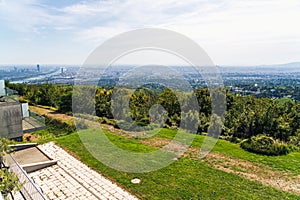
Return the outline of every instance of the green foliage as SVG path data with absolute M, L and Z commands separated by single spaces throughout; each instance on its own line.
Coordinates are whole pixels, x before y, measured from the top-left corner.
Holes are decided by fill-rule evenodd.
M 80 119 L 76 120 L 76 128 L 80 130 L 87 129 L 88 127 L 88 126 L 84 119 Z
M 68 85 L 55 85 L 46 83 L 44 84 L 35 85 L 15 84 L 9 84 L 10 88 L 15 90 L 19 92 L 17 93 L 22 96 L 23 101 L 29 102 L 30 105 L 40 105 L 49 106 L 57 108 L 60 112 L 65 113 L 71 112 L 72 110 L 72 87 Z
M 288 143 L 293 145 L 297 147 L 299 150 L 300 146 L 300 129 L 297 129 L 295 134 L 294 136 L 290 136 L 289 138 L 289 142 Z
M 112 119 L 108 119 L 107 117 L 100 117 L 99 120 L 100 123 L 109 125 L 114 126 L 116 125 L 116 120 Z
M 71 91 L 66 91 L 66 93 L 62 94 L 60 97 L 59 101 L 56 102 L 57 107 L 59 112 L 64 113 L 71 113 L 72 109 L 72 95 Z
M 256 98 L 252 96 L 243 96 L 220 92 L 210 94 L 210 91 L 206 88 L 199 88 L 193 92 L 198 101 L 198 105 L 193 105 L 191 98 L 191 93 L 175 91 L 168 88 L 162 88 L 158 90 L 143 87 L 139 88 L 134 91 L 126 88 L 118 89 L 120 93 L 112 100 L 113 94 L 117 91 L 114 88 L 110 89 L 98 87 L 86 86 L 79 86 L 73 91 L 72 86 L 66 85 L 57 85 L 47 84 L 33 85 L 9 84 L 11 88 L 17 90 L 24 100 L 33 105 L 41 104 L 45 106 L 54 106 L 59 112 L 66 113 L 72 113 L 72 104 L 77 112 L 100 116 L 101 118 L 100 122 L 116 126 L 115 120 L 123 121 L 125 128 L 138 131 L 147 126 L 150 122 L 159 121 L 160 126 L 177 129 L 180 124 L 182 129 L 197 130 L 198 134 L 215 133 L 222 132 L 222 137 L 229 141 L 237 142 L 244 139 L 248 139 L 259 134 L 268 135 L 275 139 L 285 143 L 292 144 L 300 148 L 300 139 L 299 135 L 300 125 L 300 102 L 297 103 L 289 99 L 273 100 L 269 98 Z M 222 104 L 211 105 L 212 100 L 221 99 L 227 99 L 227 111 L 225 121 L 222 113 L 212 113 L 212 110 L 220 110 L 225 109 Z M 160 105 L 158 114 L 152 115 L 154 106 Z M 126 124 L 131 118 L 136 126 Z M 194 109 L 196 106 L 200 110 Z M 76 102 L 71 102 L 75 99 Z
M 11 153 L 13 149 L 9 146 L 12 142 L 9 140 L 5 138 L 0 138 L 0 190 L 4 195 L 9 193 L 13 191 L 18 191 L 21 189 L 22 185 L 23 184 L 19 183 L 19 180 L 16 174 L 12 172 L 10 172 L 7 168 L 3 167 L 2 168 L 3 156 L 7 153 Z
M 127 131 L 135 131 L 139 132 L 140 131 L 144 131 L 151 130 L 155 128 L 158 128 L 158 125 L 152 124 L 148 124 L 142 121 L 138 122 L 129 122 L 122 120 L 118 120 L 114 126 L 114 127 L 120 129 Z
M 56 137 L 63 136 L 63 135 L 67 135 L 74 132 L 76 129 L 76 128 L 73 122 L 61 121 L 63 120 L 56 119 L 46 116 L 45 115 L 46 127 L 46 131 L 52 134 Z
M 248 151 L 265 155 L 284 155 L 288 154 L 291 150 L 289 146 L 288 145 L 284 143 L 274 139 L 274 138 L 263 135 L 258 135 L 245 140 L 240 144 L 242 148 Z
M 288 143 L 292 137 L 295 141 L 295 137 L 297 134 L 297 130 L 300 126 L 300 108 L 300 103 L 296 103 L 290 100 L 285 102 L 279 101 L 274 101 L 270 99 L 264 98 L 255 98 L 251 96 L 244 97 L 240 96 L 234 97 L 229 110 L 227 112 L 225 123 L 225 134 L 232 137 L 236 137 L 242 139 L 247 139 L 253 136 L 260 134 L 268 135 L 280 141 Z
M 181 111 L 179 102 L 178 98 L 179 92 L 175 91 L 175 92 L 168 88 L 164 90 L 163 90 L 161 94 L 159 96 L 157 102 L 157 104 L 161 105 L 166 110 L 168 118 L 166 122 L 169 126 L 178 126 L 180 123 L 180 119 Z
M 4 168 L 0 169 L 0 189 L 1 193 L 6 194 L 7 194 L 13 191 L 19 191 L 22 187 L 23 184 L 19 183 L 19 180 L 16 174 L 12 172 L 10 172 L 7 168 Z
M 95 96 L 95 105 L 96 115 L 100 117 L 111 118 L 109 119 L 113 118 L 111 110 L 111 102 L 112 90 L 108 90 L 100 88 L 97 88 Z
M 4 156 L 6 153 L 10 153 L 12 150 L 12 149 L 9 145 L 13 142 L 6 138 L 0 138 L 0 156 Z
M 2 168 L 2 165 L 4 161 L 4 158 L 5 154 L 10 153 L 14 150 L 8 145 L 12 144 L 12 141 L 8 140 L 10 139 L 4 138 L 0 138 L 0 168 Z
M 141 122 L 144 119 L 148 119 L 149 117 L 149 111 L 151 107 L 155 102 L 157 98 L 156 93 L 150 93 L 149 90 L 141 89 L 139 89 L 133 93 L 130 97 L 130 99 L 129 104 L 131 117 L 133 120 Z

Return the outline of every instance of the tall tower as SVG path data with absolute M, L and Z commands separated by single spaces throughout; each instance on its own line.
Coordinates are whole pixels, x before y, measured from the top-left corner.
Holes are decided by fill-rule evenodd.
M 41 65 L 37 64 L 37 71 L 40 72 L 40 66 Z

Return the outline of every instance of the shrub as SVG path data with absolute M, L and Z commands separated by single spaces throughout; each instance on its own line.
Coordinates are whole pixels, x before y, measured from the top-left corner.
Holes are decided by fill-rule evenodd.
M 153 124 L 149 124 L 147 125 L 143 122 L 129 122 L 122 120 L 118 121 L 114 126 L 114 127 L 120 129 L 127 131 L 135 131 L 137 132 L 150 130 L 160 127 L 157 125 Z
M 136 125 L 144 127 L 150 124 L 142 121 L 138 121 L 134 123 L 136 124 Z
M 131 123 L 127 122 L 123 120 L 119 120 L 121 121 L 117 121 L 117 122 L 114 126 L 115 128 L 122 129 L 128 131 L 132 130 Z
M 237 137 L 230 137 L 229 141 L 233 143 L 240 143 L 241 141 L 241 139 Z
M 68 123 L 61 120 L 57 119 L 47 116 L 45 116 L 46 125 L 46 129 L 47 131 L 52 133 L 53 134 L 57 137 L 60 136 L 67 135 L 74 132 L 76 129 L 76 128 L 73 122 L 70 122 Z
M 137 125 L 142 126 L 146 126 L 150 124 L 150 119 L 148 118 L 143 118 L 135 122 Z
M 14 150 L 8 145 L 12 143 L 11 142 L 10 140 L 4 138 L 0 138 L 0 191 L 3 195 L 7 197 L 8 193 L 12 192 L 13 191 L 18 191 L 21 189 L 22 185 L 22 183 L 20 183 L 18 178 L 16 174 L 12 172 L 11 172 L 4 166 L 2 166 L 3 162 L 4 161 L 3 156 L 8 153 L 10 153 Z
M 1 169 L 0 170 L 0 189 L 1 193 L 5 196 L 9 194 L 7 193 L 18 191 L 22 188 L 23 183 L 20 183 L 17 175 L 13 172 L 9 172 L 7 168 L 3 168 Z
M 77 119 L 79 120 L 76 120 L 76 128 L 80 130 L 83 130 L 88 128 L 88 126 L 85 121 L 86 120 L 81 119 Z
M 295 147 L 299 149 L 300 147 L 300 129 L 297 129 L 297 130 L 294 136 L 290 136 L 289 138 L 289 142 L 288 143 L 295 146 Z
M 109 119 L 105 117 L 101 117 L 100 119 L 99 117 L 99 121 L 101 124 L 105 124 L 115 126 L 116 124 L 116 120 L 112 119 Z
M 248 151 L 264 155 L 285 155 L 292 151 L 292 148 L 287 144 L 274 139 L 274 138 L 264 135 L 256 135 L 258 136 L 254 136 L 241 142 L 240 147 Z

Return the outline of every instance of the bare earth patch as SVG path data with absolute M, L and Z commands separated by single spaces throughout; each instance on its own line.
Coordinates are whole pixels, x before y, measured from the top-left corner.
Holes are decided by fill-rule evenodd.
M 193 159 L 198 159 L 202 162 L 206 163 L 211 167 L 230 173 L 236 174 L 242 176 L 247 179 L 254 181 L 257 181 L 265 185 L 273 187 L 284 191 L 293 193 L 300 194 L 300 175 L 298 175 L 286 172 L 273 170 L 272 168 L 258 163 L 255 163 L 236 158 L 232 158 L 232 157 L 213 152 L 210 152 L 204 159 L 200 159 L 198 156 L 201 148 L 190 148 L 186 155 L 187 156 L 195 158 Z
M 143 143 L 143 144 L 157 148 L 161 148 L 165 146 L 170 143 L 170 140 L 169 139 L 165 139 L 153 137 L 151 138 L 150 138 L 146 140 L 141 140 L 139 141 Z
M 33 134 L 29 133 L 25 133 L 23 136 L 23 140 L 25 141 L 32 142 L 37 142 L 40 138 L 37 136 Z
M 261 164 L 243 160 L 244 159 L 232 158 L 232 157 L 213 152 L 211 152 L 203 159 L 199 158 L 200 152 L 200 148 L 190 147 L 188 151 L 183 155 L 186 157 L 198 160 L 206 164 L 211 167 L 224 171 L 228 173 L 236 174 L 245 178 L 253 181 L 257 181 L 265 185 L 279 189 L 288 192 L 294 193 L 300 195 L 300 175 L 298 175 L 286 172 L 278 171 L 273 170 L 272 168 Z M 157 148 L 161 148 L 166 145 L 171 141 L 168 139 L 154 138 L 146 140 L 141 140 L 141 142 L 147 145 L 152 146 Z
M 63 114 L 47 109 L 34 106 L 30 106 L 30 110 L 31 110 L 41 115 L 50 116 L 48 117 L 56 118 L 62 120 L 73 120 L 73 118 L 74 117 Z

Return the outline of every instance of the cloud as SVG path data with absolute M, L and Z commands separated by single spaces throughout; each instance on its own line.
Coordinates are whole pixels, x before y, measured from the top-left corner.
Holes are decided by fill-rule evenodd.
M 61 31 L 74 29 L 77 35 L 83 36 L 84 39 L 100 40 L 94 36 L 99 33 L 99 38 L 104 38 L 113 34 L 113 31 L 116 34 L 123 30 L 147 27 L 159 27 L 182 31 L 191 35 L 206 39 L 216 37 L 217 40 L 228 37 L 229 40 L 234 40 L 241 37 L 245 39 L 273 35 L 288 36 L 295 36 L 299 35 L 299 29 L 296 24 L 300 18 L 299 5 L 299 1 L 293 0 L 288 1 L 278 0 L 247 0 L 243 1 L 233 0 L 215 0 L 211 1 L 205 0 L 190 0 L 182 1 L 174 0 L 158 1 L 136 0 L 118 1 L 84 1 L 61 8 L 57 8 L 45 5 L 40 0 L 10 0 L 1 11 L 1 17 L 17 28 L 23 30 L 44 27 Z
M 130 28 L 128 27 L 123 26 L 113 27 L 104 27 L 98 26 L 96 27 L 95 27 L 80 31 L 77 36 L 77 38 L 78 40 L 90 42 L 99 44 L 100 43 L 107 39 L 108 39 L 116 35 L 124 32 L 130 30 Z
M 292 53 L 287 48 L 294 43 L 298 43 L 300 36 L 300 28 L 297 23 L 300 18 L 300 1 L 296 0 L 216 0 L 190 0 L 180 1 L 176 0 L 154 1 L 143 0 L 107 1 L 86 0 L 68 5 L 58 6 L 46 4 L 41 0 L 7 0 L 4 4 L 0 4 L 0 26 L 3 24 L 13 30 L 23 33 L 28 33 L 40 36 L 45 35 L 54 35 L 58 33 L 60 37 L 66 37 L 83 44 L 100 43 L 109 38 L 124 31 L 128 31 L 136 28 L 153 27 L 164 28 L 176 31 L 186 35 L 205 47 L 219 63 L 228 61 L 236 51 L 242 51 L 243 55 L 239 60 L 251 60 L 251 57 L 247 59 L 247 55 L 258 56 L 255 52 L 255 48 L 264 48 L 265 51 L 272 50 L 272 45 L 281 48 L 285 48 L 286 52 Z M 231 48 L 231 51 L 219 52 L 224 48 Z M 247 46 L 251 47 L 247 51 Z
M 65 9 L 69 15 L 90 17 L 88 21 L 99 22 L 97 23 L 92 23 L 83 30 L 79 35 L 86 39 L 90 39 L 98 41 L 108 36 L 119 33 L 122 30 L 129 30 L 137 28 L 150 27 L 157 27 L 166 28 L 179 31 L 194 38 L 208 42 L 222 41 L 241 42 L 250 41 L 275 40 L 286 37 L 296 37 L 300 35 L 300 30 L 296 24 L 300 16 L 298 1 L 287 1 L 277 0 L 267 1 L 263 0 L 257 1 L 253 0 L 239 1 L 235 0 L 213 1 L 195 1 L 191 0 L 180 2 L 176 0 L 160 1 L 138 1 L 129 0 L 124 3 L 116 2 L 112 3 L 102 2 L 93 2 L 89 4 L 84 4 L 74 5 Z M 107 30 L 109 34 L 106 34 L 103 30 Z M 99 36 L 98 40 L 96 37 L 97 33 Z

